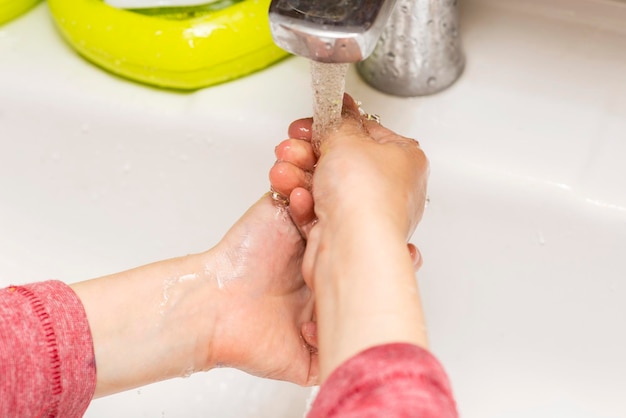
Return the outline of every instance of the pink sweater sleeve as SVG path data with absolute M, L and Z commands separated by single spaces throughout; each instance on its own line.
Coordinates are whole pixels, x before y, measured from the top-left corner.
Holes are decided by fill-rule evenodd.
M 70 287 L 59 281 L 50 281 L 24 286 L 13 286 L 0 290 L 0 417 L 82 417 L 95 391 L 96 374 L 93 345 L 87 319 L 82 304 Z
M 403 343 L 397 343 L 373 347 L 362 352 L 348 360 L 334 371 L 322 386 L 307 418 L 425 418 L 457 418 L 458 414 L 448 379 L 439 362 L 427 351 L 417 346 Z

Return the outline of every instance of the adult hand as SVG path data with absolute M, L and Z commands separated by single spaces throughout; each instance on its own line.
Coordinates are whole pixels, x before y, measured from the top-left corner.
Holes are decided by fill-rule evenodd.
M 378 123 L 361 115 L 357 104 L 349 95 L 345 95 L 341 128 L 324 139 L 322 154 L 326 156 L 318 161 L 311 146 L 312 134 L 312 118 L 305 118 L 294 121 L 289 127 L 289 138 L 278 145 L 275 150 L 277 161 L 269 173 L 273 189 L 284 196 L 289 196 L 289 209 L 296 225 L 307 239 L 312 226 L 317 223 L 319 214 L 330 213 L 341 219 L 345 216 L 336 210 L 340 207 L 348 206 L 347 210 L 353 214 L 380 210 L 398 221 L 404 220 L 406 224 L 397 226 L 409 237 L 422 217 L 425 204 L 429 164 L 417 141 L 397 134 Z M 410 242 L 408 248 L 416 270 L 422 265 L 421 252 Z M 313 188 L 313 175 L 315 171 L 315 188 Z M 319 192 L 316 196 L 314 189 Z
M 289 197 L 292 217 L 308 240 L 303 270 L 306 282 L 315 292 L 319 334 L 320 372 L 322 380 L 339 364 L 359 351 L 373 345 L 402 341 L 427 346 L 427 339 L 414 270 L 421 258 L 413 246 L 413 264 L 404 247 L 422 216 L 426 197 L 428 162 L 417 141 L 398 135 L 375 122 L 362 117 L 355 102 L 348 95 L 344 99 L 343 122 L 339 128 L 322 139 L 320 159 L 315 163 L 310 144 L 310 120 L 295 121 L 290 127 L 291 140 L 282 143 L 276 150 L 278 160 L 269 175 L 275 190 Z

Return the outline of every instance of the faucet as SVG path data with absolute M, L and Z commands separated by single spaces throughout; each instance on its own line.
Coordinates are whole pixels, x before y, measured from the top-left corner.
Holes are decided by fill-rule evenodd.
M 270 27 L 275 43 L 282 48 L 293 54 L 305 57 L 318 62 L 331 63 L 353 63 L 363 60 L 372 53 L 392 10 L 396 0 L 271 0 L 269 11 Z
M 269 9 L 270 30 L 277 45 L 289 52 L 318 62 L 331 63 L 356 63 L 359 74 L 371 86 L 385 93 L 400 96 L 418 96 L 432 94 L 442 90 L 454 83 L 463 71 L 465 60 L 460 41 L 457 0 L 272 0 Z

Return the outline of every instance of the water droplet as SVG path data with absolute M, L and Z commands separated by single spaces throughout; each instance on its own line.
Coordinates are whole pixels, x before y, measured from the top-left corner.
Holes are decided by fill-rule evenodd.
M 545 238 L 542 231 L 538 231 L 537 238 L 538 236 L 538 241 L 541 246 L 544 246 L 545 244 Z
M 436 77 L 429 77 L 427 80 L 427 84 L 429 87 L 433 87 L 437 81 Z
M 194 373 L 194 369 L 193 367 L 189 367 L 184 371 L 184 375 L 183 373 L 182 378 L 188 378 Z
M 405 14 L 409 12 L 409 8 L 408 5 L 404 4 L 402 5 L 401 5 L 400 9 L 402 13 L 406 13 Z
M 387 60 L 392 61 L 396 60 L 395 59 L 395 53 L 390 51 L 386 55 Z
M 433 24 L 433 20 L 431 19 L 430 18 L 427 22 L 427 25 L 432 25 Z
M 328 43 L 325 43 L 325 49 L 329 50 L 332 49 L 332 44 L 330 42 L 326 42 Z

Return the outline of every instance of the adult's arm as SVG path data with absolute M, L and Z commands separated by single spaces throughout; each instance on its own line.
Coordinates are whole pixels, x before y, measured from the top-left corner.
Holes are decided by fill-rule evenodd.
M 382 417 L 457 418 L 456 407 L 449 382 L 444 370 L 432 354 L 416 345 L 403 343 L 381 345 L 370 348 L 349 359 L 336 369 L 323 384 L 307 418 L 377 418 Z
M 407 417 L 456 417 L 455 406 L 445 373 L 428 350 L 428 341 L 419 291 L 414 272 L 415 263 L 406 248 L 406 243 L 420 220 L 424 209 L 429 162 L 416 141 L 400 136 L 378 124 L 361 117 L 357 105 L 349 96 L 345 96 L 343 125 L 322 140 L 320 157 L 316 166 L 311 167 L 311 119 L 296 121 L 290 128 L 290 139 L 277 148 L 278 161 L 270 175 L 275 190 L 290 197 L 292 216 L 308 239 L 303 268 L 306 282 L 314 289 L 316 300 L 317 334 L 322 388 L 310 416 Z M 312 190 L 305 172 L 314 169 Z

